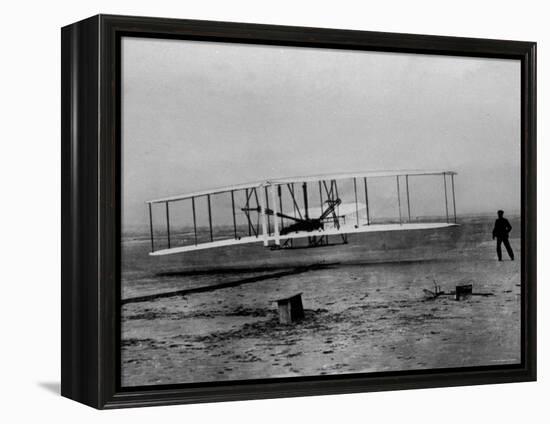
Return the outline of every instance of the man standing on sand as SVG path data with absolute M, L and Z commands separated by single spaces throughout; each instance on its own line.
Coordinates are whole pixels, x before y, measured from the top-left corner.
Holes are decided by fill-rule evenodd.
M 512 227 L 507 219 L 503 217 L 504 212 L 500 210 L 496 213 L 498 214 L 498 218 L 495 222 L 494 228 L 492 233 L 493 239 L 497 238 L 497 247 L 496 247 L 498 259 L 500 261 L 502 261 L 502 257 L 501 244 L 504 244 L 505 247 L 509 256 L 512 261 L 514 260 L 514 254 L 509 242 L 508 237 L 510 230 L 511 232 Z

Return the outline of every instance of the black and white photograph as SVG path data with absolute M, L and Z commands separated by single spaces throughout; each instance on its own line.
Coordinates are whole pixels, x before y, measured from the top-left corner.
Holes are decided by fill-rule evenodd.
M 545 423 L 550 376 L 547 358 L 550 320 L 547 295 L 549 220 L 545 219 L 550 189 L 548 122 L 549 110 L 550 28 L 544 2 L 394 0 L 389 2 L 208 0 L 98 0 L 41 2 L 32 0 L 3 3 L 2 44 L 2 267 L 0 423 L 140 424 L 189 423 L 211 424 L 349 424 L 357 422 L 418 424 Z
M 367 51 L 125 36 L 121 40 L 121 150 L 120 379 L 122 388 L 145 386 L 516 365 L 522 361 L 521 332 L 522 207 L 521 198 L 521 61 L 511 59 Z

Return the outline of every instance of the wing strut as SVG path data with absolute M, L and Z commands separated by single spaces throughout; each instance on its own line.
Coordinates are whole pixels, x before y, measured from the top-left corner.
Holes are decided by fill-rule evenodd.
M 194 237 L 195 245 L 197 245 L 197 231 L 196 218 L 195 201 L 195 197 L 192 197 L 192 207 L 193 221 L 194 233 Z
M 237 231 L 236 222 L 235 207 L 234 194 L 234 190 L 231 190 L 231 194 L 232 210 L 233 223 L 234 231 L 234 238 L 237 239 Z
M 397 174 L 396 178 L 397 184 L 397 195 L 399 214 L 399 220 L 400 226 L 402 223 L 401 204 L 400 197 L 399 177 Z
M 246 208 L 249 209 L 250 198 L 249 197 L 249 192 L 248 187 L 246 190 L 245 188 L 246 204 Z M 250 237 L 252 232 L 251 229 L 251 223 L 249 215 L 246 213 L 248 224 L 248 231 Z
M 266 186 L 264 187 L 265 201 L 265 207 L 266 209 L 270 209 L 268 191 L 268 187 Z M 267 215 L 267 233 L 270 234 L 271 234 L 271 220 L 269 215 Z
M 154 252 L 154 239 L 153 230 L 152 211 L 152 205 L 153 204 L 149 203 L 149 212 L 150 230 L 151 247 L 151 251 Z
M 268 242 L 267 221 L 266 206 L 265 191 L 264 193 L 260 192 L 259 200 L 260 202 L 260 209 L 259 213 L 261 216 L 262 233 L 264 246 L 268 246 Z
M 308 220 L 309 218 L 308 203 L 308 199 L 307 184 L 305 181 L 302 185 L 303 194 L 304 206 L 305 216 L 305 220 Z
M 278 185 L 277 188 L 277 192 L 279 199 L 279 210 L 282 214 L 283 210 L 282 193 L 282 189 L 280 185 Z M 281 228 L 283 227 L 284 221 L 284 219 L 281 215 L 280 224 Z
M 446 178 L 446 174 L 444 171 L 443 176 L 444 187 L 445 199 L 446 219 L 447 224 L 449 221 L 448 202 L 447 187 Z
M 356 179 L 354 176 L 353 180 L 354 190 L 355 201 L 356 211 L 356 224 L 358 228 L 359 226 L 359 212 L 358 205 L 357 188 Z
M 364 181 L 365 197 L 366 208 L 367 220 L 367 225 L 370 225 L 370 218 L 369 207 L 368 194 L 367 177 L 364 177 Z
M 455 195 L 454 178 L 454 174 L 451 174 L 451 180 L 452 192 L 453 202 L 454 220 L 455 225 L 457 221 L 456 212 L 456 206 Z
M 406 175 L 406 188 L 407 202 L 408 218 L 408 222 L 411 222 L 410 202 L 409 191 L 409 175 Z
M 169 202 L 167 202 L 165 203 L 166 215 L 167 233 L 167 240 L 168 248 L 172 247 L 171 246 L 170 237 L 170 230 L 169 211 Z
M 209 194 L 207 195 L 208 209 L 209 226 L 210 236 L 210 240 L 213 241 L 213 232 L 212 223 L 211 204 L 211 195 Z
M 276 209 L 277 207 L 276 196 L 276 188 L 273 184 L 271 187 L 271 193 L 273 208 L 272 214 L 273 212 L 273 218 L 274 234 L 276 246 L 280 246 L 279 222 L 277 219 L 277 214 L 278 214 Z

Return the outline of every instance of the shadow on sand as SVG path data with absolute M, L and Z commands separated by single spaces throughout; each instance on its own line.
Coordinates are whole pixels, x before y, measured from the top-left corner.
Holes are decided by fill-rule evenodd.
M 435 263 L 444 261 L 447 259 L 435 258 L 419 259 L 407 259 L 377 260 L 341 263 L 339 262 L 321 263 L 299 267 L 290 267 L 286 264 L 272 266 L 254 267 L 233 267 L 209 269 L 189 270 L 174 270 L 155 273 L 157 277 L 183 277 L 205 275 L 220 275 L 243 274 L 256 273 L 272 271 L 292 270 L 305 268 L 314 269 L 326 269 L 332 267 L 343 266 L 347 267 L 358 266 L 378 266 L 397 263 L 404 264 L 428 263 L 432 262 Z
M 315 265 L 313 266 L 297 267 L 283 271 L 266 274 L 249 278 L 235 280 L 215 285 L 204 286 L 168 292 L 130 298 L 121 300 L 122 305 L 132 303 L 149 301 L 176 296 L 183 296 L 196 293 L 200 293 L 223 289 L 266 280 L 276 278 L 299 274 L 321 269 L 325 269 L 329 265 Z

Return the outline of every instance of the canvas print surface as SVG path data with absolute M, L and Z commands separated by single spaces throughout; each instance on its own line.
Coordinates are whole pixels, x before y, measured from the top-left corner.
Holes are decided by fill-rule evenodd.
M 124 37 L 121 52 L 122 118 L 121 174 L 121 382 L 123 387 L 277 378 L 518 364 L 521 360 L 520 330 L 521 318 L 520 61 L 511 60 Z

